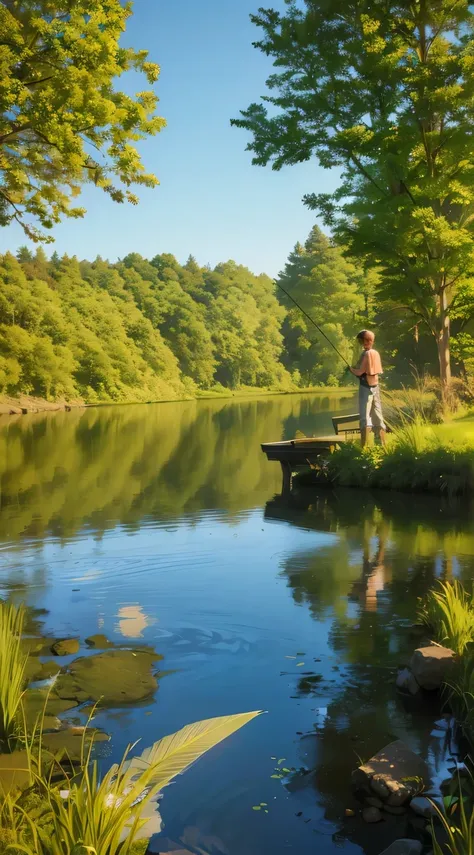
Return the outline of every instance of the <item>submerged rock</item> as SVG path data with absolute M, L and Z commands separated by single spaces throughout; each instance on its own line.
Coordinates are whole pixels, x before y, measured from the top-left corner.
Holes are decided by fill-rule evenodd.
M 414 696 L 418 694 L 421 690 L 421 688 L 414 676 L 412 672 L 409 668 L 405 668 L 398 672 L 396 683 L 396 687 L 401 691 Z
M 55 718 L 62 713 L 76 706 L 76 702 L 59 698 L 54 692 L 48 693 L 41 689 L 31 689 L 26 692 L 23 698 L 23 707 L 28 728 L 33 728 L 39 718 L 45 715 L 46 717 Z
M 67 639 L 59 640 L 52 645 L 51 650 L 54 655 L 59 656 L 63 656 L 74 655 L 79 652 L 80 646 L 79 639 L 75 638 L 69 638 Z
M 81 759 L 84 743 L 87 750 L 87 747 L 93 738 L 94 743 L 108 741 L 110 737 L 104 732 L 88 728 L 85 732 L 76 728 L 68 728 L 52 733 L 42 734 L 42 746 L 49 752 L 59 761 L 64 758 L 78 763 Z
M 418 648 L 413 654 L 411 662 L 411 669 L 418 684 L 423 688 L 431 691 L 440 689 L 442 685 L 448 681 L 451 675 L 455 662 L 455 655 L 452 650 L 439 646 L 429 646 L 431 647 Z
M 24 788 L 30 783 L 30 775 L 27 751 L 15 751 L 9 754 L 0 754 L 0 790 L 3 796 L 14 790 Z
M 87 646 L 93 649 L 100 649 L 104 650 L 113 648 L 115 647 L 114 643 L 107 639 L 106 635 L 100 634 L 94 634 L 85 639 L 85 642 Z
M 138 702 L 149 697 L 156 691 L 158 684 L 152 669 L 156 661 L 163 658 L 152 651 L 135 651 L 114 649 L 95 655 L 78 659 L 71 663 L 67 673 L 61 674 L 55 686 L 55 691 L 60 698 L 70 700 L 99 702 L 108 706 L 114 706 Z
M 400 806 L 430 781 L 428 765 L 402 741 L 398 740 L 389 744 L 368 761 L 353 772 L 352 777 L 353 784 L 356 788 L 368 792 L 372 791 L 385 802 L 392 796 L 392 804 L 397 801 Z
M 417 796 L 411 800 L 410 804 L 410 808 L 414 811 L 415 814 L 424 818 L 429 819 L 433 816 L 436 816 L 436 810 L 431 801 L 427 797 L 421 796 Z
M 383 851 L 380 855 L 420 855 L 423 849 L 423 845 L 419 840 L 405 839 L 400 839 L 391 844 L 388 848 Z

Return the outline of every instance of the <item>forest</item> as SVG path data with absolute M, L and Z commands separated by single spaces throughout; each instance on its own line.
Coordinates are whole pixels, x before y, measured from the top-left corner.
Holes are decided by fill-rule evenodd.
M 346 255 L 316 226 L 304 244 L 296 244 L 276 282 L 264 274 L 257 275 L 233 261 L 201 267 L 191 255 L 183 266 L 170 254 L 157 254 L 151 261 L 133 253 L 114 264 L 100 258 L 88 261 L 53 253 L 49 260 L 41 246 L 33 252 L 26 247 L 0 257 L 0 392 L 4 395 L 31 394 L 52 400 L 81 398 L 87 402 L 169 400 L 198 395 L 199 391 L 254 388 L 289 391 L 323 385 L 338 386 L 349 382 L 343 361 L 279 289 L 279 284 L 298 301 L 350 362 L 355 334 L 360 328 L 374 323 L 379 331 L 378 344 L 383 353 L 387 380 L 408 381 L 412 372 L 436 372 L 436 348 L 432 337 L 410 314 L 384 298 L 383 275 L 375 268 L 366 268 Z M 470 338 L 460 319 L 458 337 L 453 336 L 453 352 L 458 354 L 457 372 L 469 376 Z

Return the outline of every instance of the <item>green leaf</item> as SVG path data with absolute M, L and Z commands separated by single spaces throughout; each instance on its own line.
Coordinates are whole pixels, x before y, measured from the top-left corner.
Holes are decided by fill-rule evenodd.
M 209 719 L 186 726 L 179 731 L 158 741 L 151 747 L 145 750 L 140 756 L 127 761 L 124 765 L 123 772 L 132 773 L 133 780 L 145 772 L 153 768 L 153 773 L 149 782 L 150 786 L 162 788 L 168 784 L 173 778 L 180 774 L 209 750 L 261 714 L 261 711 L 252 712 Z

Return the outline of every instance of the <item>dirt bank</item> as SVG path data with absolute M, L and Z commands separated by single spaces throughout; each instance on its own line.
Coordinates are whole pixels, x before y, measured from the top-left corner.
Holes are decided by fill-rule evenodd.
M 17 398 L 6 396 L 0 396 L 0 415 L 17 415 L 42 412 L 68 411 L 74 408 L 85 407 L 85 402 L 81 400 L 67 401 L 59 401 L 51 402 L 41 398 L 23 395 Z

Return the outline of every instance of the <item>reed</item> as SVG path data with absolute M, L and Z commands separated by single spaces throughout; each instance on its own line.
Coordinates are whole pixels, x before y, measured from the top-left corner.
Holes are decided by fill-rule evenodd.
M 19 715 L 23 690 L 27 657 L 22 651 L 21 640 L 25 615 L 25 607 L 0 602 L 0 750 L 4 752 L 11 752 L 16 746 L 21 730 Z
M 469 645 L 474 639 L 474 607 L 473 596 L 467 592 L 456 579 L 454 582 L 440 582 L 438 587 L 429 592 L 424 602 L 419 609 L 419 619 L 429 627 L 434 634 L 436 641 L 449 647 L 461 656 Z

